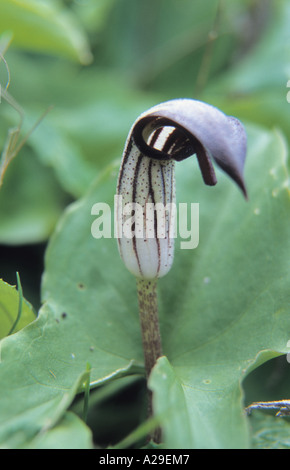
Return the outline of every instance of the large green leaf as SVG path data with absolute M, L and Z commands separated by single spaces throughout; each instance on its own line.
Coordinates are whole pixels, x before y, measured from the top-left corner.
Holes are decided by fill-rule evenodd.
M 77 381 L 66 383 L 65 377 L 61 379 L 54 374 L 53 370 L 46 368 L 50 362 L 49 357 L 54 355 L 48 347 L 42 357 L 38 354 L 34 357 L 35 348 L 22 339 L 27 337 L 24 333 L 23 338 L 13 342 L 16 334 L 2 340 L 1 359 L 0 367 L 1 371 L 1 412 L 0 435 L 0 446 L 6 448 L 29 447 L 31 441 L 41 434 L 43 436 L 50 431 L 63 416 L 65 411 L 70 405 L 77 391 L 85 379 L 86 371 L 80 374 Z M 39 330 L 34 330 L 34 337 L 30 331 L 28 336 L 35 344 L 39 343 L 41 336 L 41 325 L 38 321 Z M 10 343 L 10 348 L 6 350 L 6 342 Z M 10 358 L 9 349 L 14 352 Z
M 222 173 L 218 173 L 219 184 L 214 188 L 204 187 L 194 158 L 177 165 L 177 191 L 179 202 L 200 202 L 200 244 L 196 250 L 181 250 L 177 240 L 175 261 L 171 272 L 160 281 L 160 319 L 164 354 L 169 358 L 160 360 L 151 377 L 156 412 L 163 420 L 165 447 L 246 447 L 248 443 L 248 428 L 243 412 L 241 383 L 247 372 L 263 362 L 286 351 L 290 328 L 289 303 L 289 270 L 287 257 L 289 252 L 289 191 L 287 186 L 286 147 L 281 134 L 248 127 L 249 151 L 246 169 L 246 179 L 250 200 L 246 203 L 239 192 Z M 41 429 L 45 429 L 65 412 L 74 394 L 79 390 L 87 363 L 91 365 L 91 383 L 93 387 L 114 377 L 139 371 L 143 361 L 134 278 L 126 271 L 119 257 L 115 239 L 94 239 L 91 234 L 92 215 L 91 208 L 95 202 L 107 202 L 112 208 L 116 181 L 116 172 L 113 166 L 90 190 L 84 198 L 69 208 L 57 228 L 47 251 L 43 288 L 44 305 L 37 320 L 19 333 L 3 340 L 1 344 L 2 360 L 0 364 L 0 433 L 2 445 L 13 446 L 23 445 Z M 180 412 L 186 418 L 185 433 L 181 434 Z M 171 411 L 164 418 L 166 407 Z
M 77 20 L 69 11 L 61 7 L 57 1 L 17 0 L 2 0 L 0 6 L 0 32 L 7 31 L 13 32 L 14 39 L 12 45 L 34 51 L 44 52 L 67 57 L 85 63 L 91 62 L 92 57 L 89 48 L 88 41 Z

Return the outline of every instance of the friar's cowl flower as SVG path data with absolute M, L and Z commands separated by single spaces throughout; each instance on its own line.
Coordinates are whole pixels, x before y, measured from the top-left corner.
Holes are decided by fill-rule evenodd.
M 200 101 L 189 99 L 177 99 L 162 103 L 150 109 L 138 117 L 130 130 L 123 155 L 117 186 L 117 194 L 119 202 L 117 206 L 117 235 L 120 254 L 126 266 L 139 279 L 154 279 L 164 276 L 170 269 L 173 261 L 174 245 L 174 234 L 172 229 L 175 225 L 175 177 L 174 164 L 196 154 L 205 185 L 215 185 L 217 181 L 212 160 L 233 179 L 247 198 L 243 175 L 246 152 L 246 135 L 243 125 L 236 118 L 226 115 L 215 107 Z M 153 210 L 157 208 L 167 207 L 167 210 Z

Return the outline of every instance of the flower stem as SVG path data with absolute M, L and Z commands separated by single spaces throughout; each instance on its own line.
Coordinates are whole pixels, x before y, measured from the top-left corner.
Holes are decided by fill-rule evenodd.
M 141 328 L 145 365 L 147 380 L 157 360 L 162 354 L 161 338 L 160 334 L 158 314 L 157 289 L 157 280 L 153 280 L 137 279 L 137 287 L 139 307 L 139 312 Z M 148 392 L 148 413 L 150 418 L 153 414 L 152 403 L 152 394 L 150 390 Z M 150 437 L 150 438 L 159 443 L 161 438 L 160 429 L 155 429 Z
M 146 373 L 147 379 L 149 376 L 151 371 L 157 360 L 162 354 L 161 340 L 159 326 L 157 296 L 157 280 L 137 279 L 137 285 L 140 320 L 144 354 Z

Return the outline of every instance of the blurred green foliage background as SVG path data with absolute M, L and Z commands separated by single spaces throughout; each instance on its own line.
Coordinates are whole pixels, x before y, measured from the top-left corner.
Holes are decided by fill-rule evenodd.
M 16 283 L 15 271 L 19 271 L 25 297 L 38 309 L 40 301 L 40 287 L 44 253 L 46 244 L 66 206 L 83 195 L 89 186 L 109 164 L 120 159 L 129 128 L 138 115 L 147 108 L 164 100 L 183 97 L 202 99 L 220 107 L 225 113 L 234 115 L 246 123 L 280 128 L 289 141 L 289 117 L 290 105 L 287 101 L 287 84 L 290 77 L 290 3 L 286 0 L 13 0 L 0 0 L 0 50 L 9 68 L 10 78 L 8 92 L 24 111 L 19 143 L 47 109 L 52 106 L 7 169 L 0 192 L 0 277 L 12 285 Z M 0 106 L 0 148 L 2 151 L 7 143 L 9 129 L 19 125 L 21 117 L 2 94 Z M 0 80 L 2 92 L 8 79 L 7 68 L 3 59 L 0 63 Z

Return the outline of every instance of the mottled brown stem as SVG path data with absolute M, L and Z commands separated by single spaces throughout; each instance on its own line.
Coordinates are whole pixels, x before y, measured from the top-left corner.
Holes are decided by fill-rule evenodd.
M 147 379 L 148 379 L 152 369 L 158 359 L 162 354 L 161 338 L 160 334 L 158 314 L 157 287 L 157 280 L 153 280 L 137 279 L 137 287 L 139 307 L 139 312 L 141 328 L 143 346 L 146 374 Z M 161 438 L 161 434 L 160 429 L 156 429 L 150 437 L 156 442 L 159 443 Z M 152 394 L 149 389 L 148 394 L 149 401 L 148 405 L 149 411 L 149 416 L 152 416 L 153 411 L 152 408 Z

